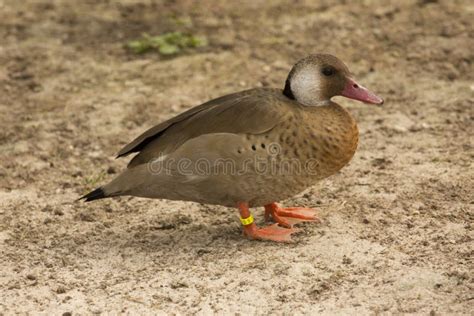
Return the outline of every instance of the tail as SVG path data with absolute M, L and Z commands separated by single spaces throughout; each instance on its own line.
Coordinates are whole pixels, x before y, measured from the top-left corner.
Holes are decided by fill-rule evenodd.
M 101 199 L 109 197 L 109 196 L 106 195 L 104 191 L 100 186 L 99 188 L 98 188 L 79 198 L 78 200 L 80 200 L 84 199 L 86 201 L 84 202 L 89 202 L 95 200 Z
M 85 202 L 88 202 L 100 199 L 124 195 L 135 195 L 131 194 L 134 188 L 142 185 L 144 179 L 150 176 L 148 169 L 148 166 L 145 164 L 139 166 L 132 169 L 127 169 L 109 183 L 104 185 L 81 197 L 77 200 L 85 200 Z

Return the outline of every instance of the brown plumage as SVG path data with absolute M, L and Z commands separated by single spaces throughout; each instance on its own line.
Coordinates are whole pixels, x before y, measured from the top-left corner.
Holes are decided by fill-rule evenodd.
M 290 72 L 284 90 L 265 88 L 252 89 L 228 95 L 206 102 L 152 128 L 127 145 L 118 153 L 119 157 L 138 152 L 129 164 L 126 170 L 110 183 L 84 196 L 87 201 L 112 196 L 127 195 L 154 198 L 191 201 L 239 208 L 243 219 L 245 233 L 252 238 L 287 241 L 295 230 L 291 228 L 293 223 L 304 220 L 316 220 L 315 214 L 309 209 L 283 209 L 273 203 L 295 195 L 322 179 L 335 173 L 350 161 L 357 147 L 358 133 L 355 121 L 345 109 L 329 100 L 332 96 L 341 95 L 371 103 L 382 103 L 383 101 L 353 81 L 346 66 L 334 56 L 322 54 L 309 56 L 296 64 Z M 244 219 L 251 217 L 247 207 L 265 206 L 267 215 L 271 215 L 276 222 L 288 228 L 283 228 L 275 225 L 260 229 Z

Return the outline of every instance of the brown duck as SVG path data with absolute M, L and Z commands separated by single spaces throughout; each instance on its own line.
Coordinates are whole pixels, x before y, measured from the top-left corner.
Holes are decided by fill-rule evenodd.
M 347 67 L 336 57 L 326 54 L 313 54 L 299 61 L 289 73 L 284 90 L 269 88 L 257 88 L 223 96 L 195 107 L 150 129 L 128 144 L 118 153 L 118 157 L 138 153 L 130 162 L 126 170 L 109 183 L 83 196 L 86 201 L 124 195 L 153 198 L 190 201 L 238 208 L 245 235 L 251 238 L 278 241 L 289 241 L 294 230 L 293 225 L 298 222 L 318 220 L 313 210 L 305 208 L 283 208 L 274 203 L 294 196 L 322 179 L 334 174 L 349 162 L 355 153 L 358 141 L 358 129 L 355 121 L 345 109 L 330 100 L 337 95 L 369 103 L 382 104 L 383 100 L 353 80 Z M 248 208 L 264 206 L 267 220 L 271 215 L 276 224 L 258 229 Z

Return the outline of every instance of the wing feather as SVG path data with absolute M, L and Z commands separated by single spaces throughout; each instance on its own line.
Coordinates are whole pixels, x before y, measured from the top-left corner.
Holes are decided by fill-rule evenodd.
M 249 90 L 215 99 L 191 109 L 150 129 L 126 146 L 119 152 L 118 156 L 124 156 L 134 152 L 140 152 L 130 163 L 128 167 L 133 167 L 174 151 L 186 141 L 204 134 L 221 133 L 246 134 L 259 134 L 269 130 L 284 119 L 287 110 L 288 102 L 280 91 L 276 89 L 261 89 Z

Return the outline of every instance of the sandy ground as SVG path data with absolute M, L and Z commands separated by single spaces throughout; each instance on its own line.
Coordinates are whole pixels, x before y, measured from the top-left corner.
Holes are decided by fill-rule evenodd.
M 94 1 L 0 0 L 0 267 L 0 314 L 48 314 L 152 313 L 175 314 L 376 314 L 473 315 L 473 257 L 474 59 L 474 6 L 472 1 L 249 1 L 243 2 L 179 1 Z M 182 202 L 125 198 L 111 199 L 88 204 L 73 202 L 80 195 L 112 178 L 126 165 L 128 159 L 114 160 L 114 155 L 125 144 L 150 126 L 211 98 L 250 87 L 263 86 L 281 87 L 291 66 L 297 59 L 311 52 L 331 52 L 345 61 L 360 81 L 387 99 L 381 108 L 337 98 L 357 118 L 361 133 L 359 149 L 349 167 L 284 204 L 317 207 L 323 220 L 322 224 L 305 224 L 293 245 L 249 241 L 242 237 L 236 210 Z M 153 53 L 138 56 L 126 51 L 122 44 L 145 33 L 156 34 L 186 28 L 175 17 L 191 17 L 193 31 L 209 38 L 210 46 L 170 59 Z M 263 224 L 262 210 L 254 210 L 259 224 Z

